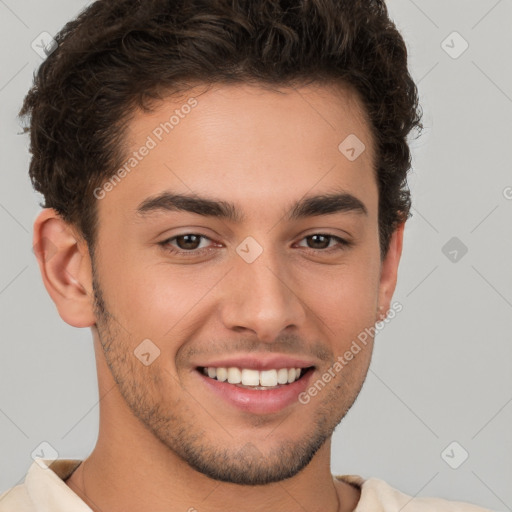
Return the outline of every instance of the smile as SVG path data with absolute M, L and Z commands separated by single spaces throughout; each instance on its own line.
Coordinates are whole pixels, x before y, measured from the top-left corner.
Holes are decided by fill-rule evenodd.
M 290 368 L 270 369 L 259 371 L 254 369 L 231 367 L 203 367 L 198 369 L 205 375 L 220 382 L 227 382 L 242 387 L 261 390 L 270 389 L 274 389 L 284 385 L 290 384 L 300 379 L 301 375 L 309 369 L 307 368 Z
M 299 404 L 298 395 L 307 388 L 315 370 L 314 366 L 299 368 L 267 368 L 263 370 L 230 366 L 201 366 L 196 368 L 195 374 L 200 378 L 208 397 L 211 393 L 218 398 L 239 410 L 254 414 L 270 414 L 279 412 L 294 404 Z

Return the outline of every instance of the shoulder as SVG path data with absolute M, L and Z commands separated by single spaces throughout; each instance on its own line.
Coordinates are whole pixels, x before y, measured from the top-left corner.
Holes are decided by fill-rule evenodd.
M 492 512 L 491 509 L 484 508 L 479 506 L 464 502 L 448 500 L 443 498 L 425 497 L 416 497 L 407 495 L 392 487 L 383 480 L 375 478 L 364 479 L 357 475 L 340 475 L 335 478 L 360 488 L 361 492 L 360 500 L 354 512 L 383 512 L 394 511 L 402 509 L 407 512 Z

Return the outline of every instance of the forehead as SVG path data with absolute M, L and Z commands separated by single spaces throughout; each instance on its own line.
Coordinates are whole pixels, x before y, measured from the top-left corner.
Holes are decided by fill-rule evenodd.
M 124 202 L 134 212 L 141 199 L 157 195 L 165 191 L 232 198 L 248 208 L 269 204 L 288 202 L 309 192 L 325 192 L 333 188 L 377 196 L 373 160 L 374 146 L 368 121 L 358 95 L 352 89 L 332 86 L 310 85 L 306 87 L 272 89 L 244 84 L 217 84 L 209 88 L 198 86 L 176 96 L 170 96 L 157 105 L 151 113 L 135 112 L 126 130 L 126 162 L 124 176 L 108 195 L 108 201 L 101 201 L 100 209 L 115 200 Z
M 217 131 L 218 136 L 196 141 L 198 146 L 213 141 L 217 146 L 223 132 L 230 136 L 226 143 L 244 142 L 239 146 L 248 149 L 259 141 L 282 143 L 287 140 L 294 142 L 305 140 L 319 147 L 318 140 L 331 131 L 335 142 L 340 138 L 353 134 L 363 140 L 369 153 L 374 153 L 369 120 L 359 95 L 351 86 L 339 84 L 312 84 L 301 87 L 277 87 L 243 84 L 214 84 L 209 86 L 197 86 L 177 95 L 168 97 L 160 103 L 156 103 L 152 114 L 137 110 L 127 128 L 126 140 L 129 147 L 136 147 L 149 133 L 160 144 L 171 143 L 169 139 L 187 135 L 185 125 L 192 129 L 200 129 L 196 135 L 206 134 L 208 129 Z M 255 140 L 243 139 L 250 134 L 258 136 Z

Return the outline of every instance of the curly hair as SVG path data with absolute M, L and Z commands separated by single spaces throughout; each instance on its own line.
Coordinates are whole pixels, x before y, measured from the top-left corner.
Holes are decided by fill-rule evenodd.
M 92 191 L 106 181 L 124 160 L 126 126 L 137 108 L 149 113 L 155 102 L 198 84 L 231 83 L 250 83 L 268 86 L 288 86 L 327 82 L 348 85 L 357 91 L 365 109 L 375 143 L 375 165 L 379 196 L 379 237 L 381 254 L 386 254 L 394 228 L 409 217 L 411 202 L 406 173 L 411 169 L 411 157 L 407 138 L 413 128 L 421 131 L 421 113 L 416 86 L 408 71 L 406 45 L 381 0 L 97 0 L 85 9 L 55 36 L 57 46 L 35 73 L 33 86 L 26 95 L 19 117 L 29 116 L 30 150 L 32 155 L 29 172 L 34 188 L 44 196 L 44 207 L 55 208 L 62 218 L 76 226 L 92 248 L 97 228 L 96 198 Z

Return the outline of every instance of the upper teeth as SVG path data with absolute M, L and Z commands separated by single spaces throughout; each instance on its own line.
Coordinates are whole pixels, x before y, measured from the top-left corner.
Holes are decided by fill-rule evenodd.
M 222 382 L 226 381 L 232 384 L 241 384 L 249 386 L 265 386 L 269 387 L 293 382 L 299 378 L 301 373 L 301 368 L 292 368 L 272 369 L 260 371 L 252 369 L 242 369 L 235 367 L 225 368 L 227 367 L 208 367 L 203 369 L 203 373 Z

